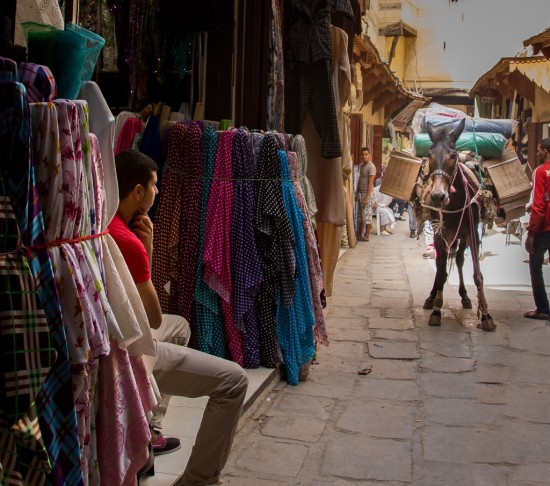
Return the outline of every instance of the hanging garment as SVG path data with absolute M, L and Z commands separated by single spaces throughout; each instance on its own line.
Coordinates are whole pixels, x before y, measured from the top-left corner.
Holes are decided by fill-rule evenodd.
M 22 22 L 35 22 L 41 24 L 45 24 L 53 26 L 59 29 L 64 29 L 64 19 L 58 0 L 44 0 L 39 2 L 35 0 L 21 0 L 16 3 L 15 27 L 15 32 L 14 44 L 22 46 L 27 46 L 25 35 L 22 26 Z
M 341 156 L 341 144 L 337 119 L 337 108 L 334 92 L 332 74 L 332 54 L 330 20 L 330 8 L 343 12 L 353 18 L 353 12 L 348 0 L 315 0 L 311 1 L 297 0 L 290 0 L 288 12 L 285 16 L 285 22 L 288 26 L 288 35 L 286 40 L 285 65 L 285 130 L 290 133 L 302 133 L 305 115 L 309 110 L 321 140 L 320 156 L 328 159 Z
M 268 75 L 267 116 L 267 128 L 280 131 L 284 131 L 284 71 L 283 24 L 284 0 L 271 0 L 271 6 L 272 24 L 270 44 L 270 67 Z
M 279 293 L 277 312 L 277 337 L 283 352 L 287 380 L 290 385 L 298 385 L 298 375 L 300 368 L 311 360 L 314 354 L 314 348 L 313 329 L 315 322 L 311 300 L 311 290 L 309 282 L 307 258 L 303 227 L 304 221 L 304 215 L 299 207 L 290 178 L 290 173 L 286 151 L 280 150 L 279 155 L 282 184 L 282 193 L 284 208 L 288 218 L 296 246 L 296 290 L 290 305 L 286 304 L 283 300 L 283 293 Z
M 307 176 L 307 171 L 308 163 L 306 145 L 303 136 L 298 134 L 294 136 L 291 144 L 293 153 L 294 151 L 297 156 L 299 172 L 298 177 L 300 183 L 302 187 L 303 193 L 307 206 L 310 219 L 314 229 L 316 228 L 316 223 L 315 216 L 317 212 L 317 208 L 312 185 Z
M 254 306 L 254 301 L 259 287 L 263 280 L 260 261 L 254 235 L 254 203 L 253 180 L 256 176 L 256 167 L 250 138 L 247 131 L 240 129 L 235 135 L 233 141 L 233 169 L 234 187 L 233 210 L 231 232 L 231 256 L 233 280 L 233 292 L 232 299 L 234 310 L 233 314 L 236 328 L 242 332 L 244 360 L 245 368 L 256 368 L 260 366 L 260 350 L 259 331 Z
M 136 118 L 128 118 L 125 122 L 118 136 L 115 141 L 114 152 L 115 155 L 123 151 L 129 149 L 133 149 L 136 137 L 140 136 L 142 131 L 142 125 L 140 119 Z
M 232 145 L 235 131 L 226 131 L 219 135 L 218 149 L 207 209 L 204 236 L 204 249 L 203 260 L 204 268 L 203 279 L 220 297 L 220 303 L 224 318 L 229 352 L 232 360 L 244 367 L 244 361 L 241 332 L 235 327 L 232 298 L 231 251 L 230 247 L 231 239 L 231 225 L 233 209 L 233 192 Z
M 47 451 L 40 433 L 35 399 L 42 384 L 55 362 L 56 354 L 36 287 L 26 259 L 21 251 L 21 241 L 15 216 L 7 191 L 7 185 L 0 170 L 0 395 L 0 460 L 2 484 L 22 485 L 27 484 L 43 485 L 47 474 L 51 469 Z
M 184 317 L 190 324 L 193 333 L 196 328 L 194 321 L 194 292 L 197 268 L 198 238 L 199 234 L 203 168 L 203 133 L 200 123 L 192 122 L 185 133 L 183 150 L 184 168 L 185 173 L 183 174 L 185 183 L 182 199 L 182 207 L 180 215 L 180 233 L 176 236 L 179 238 L 177 278 L 175 288 L 176 293 L 171 296 L 171 305 L 174 309 L 172 313 Z
M 37 285 L 40 301 L 47 319 L 51 338 L 57 353 L 57 360 L 42 384 L 35 400 L 40 431 L 50 459 L 51 469 L 48 474 L 48 482 L 55 484 L 66 484 L 83 485 L 83 480 L 80 465 L 80 449 L 77 432 L 75 408 L 67 405 L 73 403 L 72 385 L 65 328 L 63 324 L 59 297 L 48 251 L 43 246 L 46 240 L 41 208 L 35 183 L 34 172 L 29 156 L 30 146 L 30 120 L 25 87 L 18 83 L 0 83 L 0 111 L 8 116 L 9 121 L 0 128 L 0 167 L 14 211 L 23 244 L 28 248 L 34 249 L 29 253 L 29 266 Z
M 282 190 L 277 138 L 274 134 L 269 133 L 264 136 L 257 164 L 257 178 L 255 190 L 255 198 L 254 219 L 256 242 L 261 261 L 264 280 L 258 292 L 256 300 L 256 313 L 260 330 L 261 362 L 264 367 L 276 367 L 280 362 L 276 332 L 276 311 L 278 292 L 282 294 L 282 304 L 288 307 L 292 301 L 296 288 L 295 276 L 296 272 L 295 242 L 282 199 Z
M 205 129 L 203 146 L 204 150 L 204 168 L 202 184 L 202 192 L 200 222 L 198 245 L 197 269 L 194 294 L 195 298 L 196 329 L 194 339 L 194 347 L 199 350 L 222 358 L 226 358 L 225 335 L 224 322 L 220 307 L 218 294 L 203 281 L 203 274 L 204 234 L 207 208 L 218 147 L 218 135 L 213 127 L 209 126 Z
M 88 81 L 82 85 L 79 97 L 88 102 L 90 117 L 89 124 L 90 132 L 96 135 L 99 142 L 99 146 L 101 155 L 103 174 L 102 180 L 105 191 L 105 213 L 101 225 L 97 226 L 100 232 L 105 229 L 117 210 L 119 201 L 118 192 L 118 184 L 114 159 L 114 152 L 113 148 L 116 137 L 113 132 L 114 129 L 115 119 L 101 91 L 96 83 L 92 81 Z
M 315 333 L 315 343 L 328 345 L 328 339 L 323 311 L 323 307 L 321 297 L 324 287 L 324 282 L 318 250 L 317 241 L 309 215 L 308 207 L 302 190 L 302 186 L 300 180 L 300 173 L 297 154 L 293 152 L 288 152 L 287 157 L 294 191 L 297 204 L 304 216 L 303 227 L 303 234 L 305 241 L 308 273 L 311 292 L 311 298 L 315 320 L 314 335 Z
M 159 193 L 159 202 L 155 216 L 155 239 L 153 253 L 152 280 L 158 296 L 164 314 L 175 314 L 175 306 L 171 305 L 173 295 L 176 291 L 176 283 L 179 271 L 178 264 L 180 237 L 183 233 L 181 227 L 182 219 L 181 215 L 185 210 L 183 203 L 185 191 L 181 190 L 187 183 L 186 173 L 187 169 L 183 151 L 186 138 L 185 133 L 191 126 L 186 124 L 176 124 L 170 129 L 167 162 L 162 182 L 163 191 Z M 193 336 L 195 332 L 195 326 L 191 326 Z M 194 320 L 187 319 L 191 325 Z

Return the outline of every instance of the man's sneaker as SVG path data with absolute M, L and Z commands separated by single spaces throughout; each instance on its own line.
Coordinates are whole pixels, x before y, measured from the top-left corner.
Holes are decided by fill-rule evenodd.
M 155 456 L 167 454 L 175 451 L 181 449 L 180 439 L 173 437 L 164 437 L 161 432 L 157 431 L 158 436 L 155 442 L 153 442 L 153 451 Z
M 415 238 L 417 237 L 416 230 L 411 230 L 410 233 L 410 238 Z

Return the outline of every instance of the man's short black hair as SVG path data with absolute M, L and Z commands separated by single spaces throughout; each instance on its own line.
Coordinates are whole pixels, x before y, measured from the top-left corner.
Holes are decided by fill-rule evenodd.
M 550 154 L 550 138 L 544 138 L 540 143 L 540 145 L 542 150 L 547 150 Z
M 366 151 L 370 153 L 370 148 L 367 146 L 365 146 L 361 148 L 361 152 Z
M 158 166 L 150 157 L 136 150 L 129 149 L 119 153 L 115 157 L 115 162 L 118 182 L 119 196 L 121 200 L 127 197 L 134 188 L 139 184 L 145 187 L 150 181 L 152 177 L 152 173 L 158 171 Z

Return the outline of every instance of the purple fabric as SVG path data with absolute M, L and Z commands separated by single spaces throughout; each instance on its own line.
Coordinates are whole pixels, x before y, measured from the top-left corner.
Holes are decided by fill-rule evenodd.
M 233 176 L 234 180 L 233 205 L 233 216 L 231 234 L 231 256 L 233 276 L 233 298 L 235 326 L 243 333 L 243 344 L 244 362 L 246 368 L 256 368 L 260 366 L 260 352 L 259 331 L 254 306 L 255 297 L 263 278 L 260 261 L 254 235 L 254 197 L 252 180 L 256 174 L 256 166 L 249 134 L 244 130 L 239 130 L 235 135 L 233 141 Z

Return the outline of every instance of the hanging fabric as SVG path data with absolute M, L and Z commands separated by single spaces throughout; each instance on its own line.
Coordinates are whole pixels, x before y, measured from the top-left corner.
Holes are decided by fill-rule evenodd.
M 234 194 L 231 233 L 231 256 L 233 280 L 233 300 L 235 327 L 242 333 L 243 344 L 244 364 L 246 368 L 256 368 L 260 366 L 260 346 L 259 331 L 254 306 L 255 297 L 263 280 L 260 260 L 254 236 L 254 195 L 252 179 L 256 178 L 256 165 L 249 134 L 246 130 L 241 129 L 236 132 L 233 141 L 233 164 Z
M 25 87 L 18 83 L 0 83 L 0 111 L 12 116 L 10 122 L 3 125 L 0 134 L 0 168 L 13 207 L 23 244 L 37 249 L 28 256 L 29 267 L 38 285 L 39 298 L 47 320 L 51 338 L 57 354 L 57 360 L 41 386 L 35 399 L 39 429 L 32 420 L 34 431 L 40 433 L 48 452 L 51 468 L 47 473 L 48 481 L 57 484 L 68 483 L 78 485 L 84 484 L 80 467 L 80 448 L 77 434 L 75 408 L 66 404 L 73 403 L 72 387 L 66 336 L 61 315 L 61 309 L 52 267 L 48 252 L 43 246 L 46 240 L 43 220 L 30 157 L 30 120 Z
M 204 178 L 202 182 L 202 190 L 200 224 L 198 243 L 197 271 L 195 285 L 195 297 L 196 331 L 193 337 L 196 349 L 222 358 L 226 358 L 225 335 L 224 323 L 219 302 L 219 296 L 203 281 L 203 273 L 204 235 L 206 220 L 206 214 L 218 147 L 218 135 L 213 127 L 209 126 L 204 133 Z
M 213 181 L 212 181 L 207 210 L 204 237 L 204 253 L 203 257 L 204 269 L 203 279 L 220 297 L 220 303 L 224 318 L 229 351 L 232 360 L 244 367 L 242 334 L 235 326 L 232 303 L 231 252 L 230 248 L 231 236 L 231 224 L 233 209 L 233 196 L 232 145 L 235 131 L 228 131 L 220 133 Z

